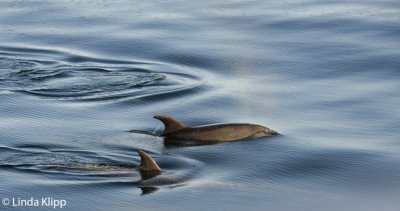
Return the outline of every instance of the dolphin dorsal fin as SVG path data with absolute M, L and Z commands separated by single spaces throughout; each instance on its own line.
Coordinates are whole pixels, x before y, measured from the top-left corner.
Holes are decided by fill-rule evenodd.
M 146 153 L 142 150 L 138 150 L 138 153 L 141 159 L 141 163 L 140 164 L 139 169 L 142 174 L 146 173 L 146 174 L 150 173 L 159 174 L 161 171 L 160 167 L 158 165 L 153 158 Z
M 153 117 L 163 122 L 165 129 L 163 135 L 165 135 L 172 132 L 182 129 L 186 127 L 184 124 L 173 118 L 166 116 L 161 115 L 157 115 Z

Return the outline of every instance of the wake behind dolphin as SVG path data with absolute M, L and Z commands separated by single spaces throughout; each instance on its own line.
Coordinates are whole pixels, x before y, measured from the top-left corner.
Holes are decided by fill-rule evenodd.
M 196 144 L 194 145 L 214 143 L 226 142 L 245 139 L 256 138 L 265 136 L 280 135 L 277 132 L 261 125 L 242 123 L 218 124 L 201 126 L 195 127 L 187 127 L 182 123 L 175 119 L 171 117 L 161 115 L 157 115 L 153 118 L 160 120 L 164 125 L 165 129 L 162 135 L 165 139 L 165 144 L 184 145 L 189 145 Z
M 95 152 L 83 150 L 55 149 L 54 151 L 39 147 L 32 146 L 16 148 L 4 146 L 0 146 L 0 168 L 36 173 L 55 174 L 63 175 L 65 179 L 70 180 L 71 178 L 86 181 L 85 185 L 91 185 L 106 184 L 120 186 L 131 186 L 142 189 L 142 194 L 150 193 L 162 187 L 174 187 L 177 185 L 184 185 L 185 182 L 194 178 L 198 169 L 202 166 L 202 162 L 183 157 L 169 156 L 165 156 L 161 164 L 162 169 L 156 161 L 149 154 L 142 150 L 138 149 L 137 152 L 140 158 L 140 163 L 126 162 L 124 156 L 118 159 L 111 155 L 104 156 Z

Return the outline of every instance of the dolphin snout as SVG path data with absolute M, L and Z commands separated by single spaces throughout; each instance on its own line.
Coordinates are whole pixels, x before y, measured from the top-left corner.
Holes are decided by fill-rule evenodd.
M 281 135 L 281 134 L 274 130 L 270 129 L 269 128 L 267 132 L 269 136 L 270 135 Z

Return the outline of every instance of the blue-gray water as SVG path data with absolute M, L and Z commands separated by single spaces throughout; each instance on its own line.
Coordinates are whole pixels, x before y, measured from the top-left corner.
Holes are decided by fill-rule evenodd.
M 64 210 L 399 210 L 400 182 L 400 3 L 396 1 L 339 1 L 170 1 L 56 1 L 44 0 L 26 1 L 2 0 L 0 7 L 0 199 L 23 199 L 47 197 L 67 200 Z M 157 114 L 170 115 L 191 126 L 215 123 L 242 122 L 262 124 L 280 132 L 282 136 L 212 145 L 179 148 L 164 146 L 162 138 L 152 135 L 161 133 L 162 125 L 151 117 Z M 158 161 L 166 177 L 176 178 L 175 182 L 164 185 L 155 184 L 143 189 L 139 187 L 140 177 L 136 170 L 139 160 L 136 149 L 144 149 Z M 50 207 L 16 207 L 0 204 L 0 210 L 54 210 Z

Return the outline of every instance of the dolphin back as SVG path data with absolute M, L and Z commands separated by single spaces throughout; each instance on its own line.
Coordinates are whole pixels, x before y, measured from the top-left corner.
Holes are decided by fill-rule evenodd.
M 223 124 L 219 125 L 213 125 L 198 127 L 192 127 L 194 128 L 187 127 L 183 129 L 167 134 L 166 138 L 173 139 L 194 140 L 201 141 L 218 142 L 222 142 L 238 140 L 249 138 L 255 138 L 265 136 L 269 134 L 268 131 L 272 131 L 267 128 L 260 125 L 248 124 Z
M 150 178 L 155 176 L 161 173 L 161 169 L 153 158 L 142 150 L 138 150 L 138 153 L 141 159 L 141 162 L 139 166 L 139 170 L 143 178 Z
M 154 116 L 154 118 L 159 120 L 163 123 L 165 128 L 164 131 L 163 135 L 166 135 L 173 132 L 180 130 L 184 128 L 186 128 L 186 126 L 182 123 L 175 119 L 171 117 L 161 115 L 158 115 Z

